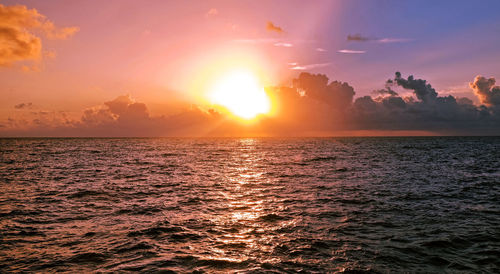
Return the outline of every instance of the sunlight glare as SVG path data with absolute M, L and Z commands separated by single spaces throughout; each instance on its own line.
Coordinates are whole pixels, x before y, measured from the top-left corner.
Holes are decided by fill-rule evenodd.
M 246 71 L 239 70 L 230 72 L 217 81 L 214 87 L 209 94 L 209 99 L 211 103 L 225 107 L 233 114 L 244 119 L 251 119 L 255 117 L 259 114 L 265 114 L 269 112 L 271 107 L 270 101 L 263 87 L 259 86 L 258 82 L 254 75 Z

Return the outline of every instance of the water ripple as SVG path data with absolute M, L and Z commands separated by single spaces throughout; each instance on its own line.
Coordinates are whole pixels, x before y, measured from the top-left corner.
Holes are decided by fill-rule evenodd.
M 173 138 L 105 139 L 0 139 L 0 267 L 7 272 L 95 272 L 237 272 L 253 273 L 314 272 L 370 273 L 403 272 L 499 272 L 500 268 L 500 153 L 500 139 L 496 137 L 425 138 L 315 138 L 177 139 Z

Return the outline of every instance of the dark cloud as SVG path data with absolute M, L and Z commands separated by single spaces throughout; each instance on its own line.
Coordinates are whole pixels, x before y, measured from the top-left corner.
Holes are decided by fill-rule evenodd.
M 406 106 L 406 102 L 400 97 L 393 95 L 392 96 L 386 97 L 381 100 L 382 104 L 388 109 L 404 109 Z
M 349 84 L 336 81 L 328 82 L 329 80 L 327 76 L 323 74 L 312 74 L 305 72 L 301 72 L 297 78 L 293 80 L 293 86 L 300 90 L 304 91 L 305 95 L 316 100 L 324 102 L 336 109 L 344 109 L 350 105 L 355 93 L 353 88 Z
M 372 40 L 373 38 L 366 37 L 362 36 L 359 34 L 355 34 L 353 35 L 348 35 L 347 38 L 348 41 L 358 41 L 362 42 Z
M 387 82 L 388 84 L 393 83 L 406 89 L 413 90 L 415 95 L 420 100 L 426 102 L 432 101 L 436 99 L 438 94 L 432 86 L 428 84 L 426 80 L 420 79 L 416 79 L 411 75 L 406 79 L 402 78 L 400 72 L 396 72 L 394 80 L 388 80 Z
M 473 101 L 471 99 L 464 97 L 460 98 L 457 98 L 457 103 L 463 105 L 473 105 Z
M 335 132 L 341 130 L 405 131 L 432 132 L 436 134 L 500 134 L 500 111 L 496 108 L 484 106 L 475 106 L 470 99 L 451 96 L 439 96 L 435 89 L 426 80 L 417 79 L 412 76 L 405 78 L 398 71 L 393 79 L 386 81 L 384 89 L 374 91 L 376 97 L 366 96 L 358 98 L 353 101 L 354 89 L 346 83 L 335 81 L 330 81 L 326 75 L 303 73 L 293 80 L 293 88 L 280 88 L 281 91 L 287 90 L 285 98 L 282 91 L 277 98 L 294 110 L 283 111 L 300 124 L 302 129 L 319 129 Z M 399 96 L 394 87 L 411 90 L 416 98 Z M 290 127 L 297 126 L 297 123 L 290 123 Z M 494 90 L 490 82 L 489 90 Z
M 421 130 L 444 134 L 500 134 L 500 112 L 496 109 L 483 106 L 476 107 L 469 98 L 456 98 L 452 95 L 441 97 L 427 81 L 422 79 L 415 79 L 412 75 L 405 79 L 397 72 L 394 79 L 386 81 L 386 88 L 376 92 L 380 94 L 389 94 L 389 96 L 381 97 L 374 99 L 368 96 L 356 99 L 351 110 L 352 127 L 357 129 L 398 130 Z M 403 98 L 390 89 L 390 85 L 399 86 L 405 89 L 412 90 L 417 99 Z
M 496 81 L 495 78 L 490 78 L 488 79 L 479 75 L 475 77 L 473 82 L 469 83 L 469 85 L 473 90 L 476 95 L 479 99 L 481 103 L 487 106 L 500 106 L 500 86 L 495 86 Z
M 284 32 L 282 28 L 273 24 L 271 21 L 268 21 L 266 27 L 267 30 L 270 31 L 279 33 L 283 33 Z
M 14 106 L 15 109 L 21 109 L 32 108 L 33 104 L 30 102 L 28 103 L 21 103 Z
M 379 95 L 383 96 L 386 95 L 397 96 L 398 94 L 398 93 L 390 88 L 390 86 L 387 86 L 387 87 L 383 89 L 375 90 L 371 93 L 375 95 Z
M 77 32 L 78 28 L 74 27 L 62 28 L 58 28 L 43 15 L 39 13 L 36 9 L 29 9 L 24 5 L 6 6 L 0 4 L 0 66 L 11 66 L 15 63 L 21 61 L 36 61 L 42 59 L 42 43 L 40 38 L 31 32 L 32 30 L 41 31 L 48 39 L 65 39 Z

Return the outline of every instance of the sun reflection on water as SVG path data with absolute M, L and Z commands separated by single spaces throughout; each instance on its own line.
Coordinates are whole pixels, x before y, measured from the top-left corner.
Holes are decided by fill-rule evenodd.
M 262 220 L 263 216 L 274 213 L 273 209 L 269 207 L 271 201 L 265 194 L 266 191 L 264 171 L 258 168 L 259 164 L 263 159 L 258 152 L 258 140 L 254 139 L 240 139 L 231 157 L 231 164 L 225 172 L 227 177 L 222 194 L 221 207 L 225 208 L 224 213 L 217 216 L 214 221 L 220 226 L 225 229 L 226 233 L 216 238 L 216 242 L 220 242 L 224 248 L 219 249 L 219 255 L 218 259 L 242 260 L 246 260 L 253 257 L 252 254 L 267 252 L 271 252 L 272 247 L 265 244 L 271 242 L 270 236 L 266 235 L 266 231 L 271 227 Z M 244 247 L 243 252 L 234 253 L 233 248 Z
M 195 234 L 201 232 L 205 240 L 186 243 L 185 249 L 195 253 L 200 260 L 215 260 L 223 264 L 239 264 L 244 265 L 258 263 L 276 263 L 280 261 L 276 255 L 276 249 L 283 240 L 286 230 L 297 225 L 298 219 L 285 217 L 287 208 L 283 203 L 284 199 L 278 194 L 284 190 L 282 185 L 276 184 L 277 179 L 268 175 L 271 171 L 259 139 L 249 138 L 234 140 L 229 148 L 225 148 L 224 153 L 214 165 L 207 168 L 212 175 L 217 170 L 216 180 L 209 181 L 201 177 L 198 182 L 198 189 L 187 193 L 198 193 L 202 190 L 206 196 L 172 197 L 164 203 L 169 212 L 165 214 L 169 223 L 186 228 L 185 232 Z M 219 148 L 215 153 L 221 153 Z M 180 184 L 180 188 L 185 186 Z

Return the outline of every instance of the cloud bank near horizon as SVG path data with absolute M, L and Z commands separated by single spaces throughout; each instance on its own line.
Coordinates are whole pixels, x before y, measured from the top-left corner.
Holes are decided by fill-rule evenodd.
M 69 119 L 64 112 L 31 111 L 37 117 L 31 120 L 11 118 L 0 124 L 0 136 L 195 136 L 292 136 L 335 135 L 340 132 L 355 132 L 360 131 L 387 132 L 389 136 L 391 131 L 420 132 L 448 135 L 500 135 L 500 87 L 495 86 L 495 79 L 478 76 L 469 84 L 480 101 L 480 105 L 474 105 L 470 99 L 451 96 L 440 96 L 430 83 L 423 79 L 417 79 L 411 75 L 405 78 L 398 72 L 385 82 L 384 88 L 374 91 L 372 96 L 355 97 L 355 89 L 347 83 L 338 81 L 330 81 L 326 75 L 301 72 L 292 82 L 290 86 L 267 87 L 266 91 L 274 101 L 277 110 L 275 116 L 263 116 L 251 125 L 245 125 L 231 119 L 215 110 L 194 106 L 175 115 L 167 116 L 155 116 L 150 114 L 146 104 L 136 101 L 129 95 L 123 95 L 97 106 L 85 110 L 79 119 Z M 29 111 L 25 103 L 14 106 L 17 111 Z M 410 91 L 412 96 L 400 96 L 398 91 Z

